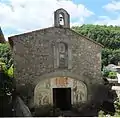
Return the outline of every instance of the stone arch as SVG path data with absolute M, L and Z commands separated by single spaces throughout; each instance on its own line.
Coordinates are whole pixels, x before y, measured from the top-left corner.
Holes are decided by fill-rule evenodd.
M 60 22 L 60 14 L 62 16 L 64 24 L 63 23 L 62 27 L 66 28 L 70 28 L 70 17 L 67 11 L 61 8 L 61 9 L 56 10 L 54 13 L 54 25 L 57 27 L 61 26 Z
M 43 80 L 47 80 L 47 79 L 59 76 L 63 77 L 67 76 L 65 77 L 70 77 L 75 79 L 81 81 L 87 86 L 88 81 L 89 83 L 89 78 L 85 78 L 87 77 L 83 75 L 80 75 L 70 72 L 66 70 L 61 70 L 63 71 L 57 70 L 59 71 L 49 73 L 47 74 L 41 75 L 38 79 L 34 80 L 33 85 L 36 86 L 39 82 Z
M 53 104 L 52 95 L 52 88 L 56 88 L 55 87 L 54 83 L 53 85 L 51 84 L 53 80 L 54 81 L 57 78 L 62 78 L 67 77 L 69 81 L 70 83 L 71 81 L 71 85 L 69 82 L 68 86 L 64 86 L 67 87 L 71 87 L 72 99 L 72 104 L 77 104 L 79 102 L 86 102 L 88 99 L 88 89 L 86 84 L 85 81 L 83 81 L 79 79 L 81 77 L 77 78 L 73 75 L 74 76 L 71 76 L 67 73 L 66 75 L 63 71 L 62 75 L 60 72 L 58 72 L 55 74 L 56 73 L 49 74 L 46 76 L 44 76 L 40 77 L 40 78 L 37 82 L 36 86 L 34 90 L 34 104 L 35 106 Z

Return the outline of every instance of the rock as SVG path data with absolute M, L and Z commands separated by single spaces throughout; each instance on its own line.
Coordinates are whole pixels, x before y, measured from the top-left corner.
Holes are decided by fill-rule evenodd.
M 32 116 L 30 111 L 28 107 L 24 104 L 23 100 L 19 97 L 16 97 L 16 99 L 13 105 L 14 113 L 13 111 L 14 115 L 14 116 L 18 116 L 21 117 L 19 116 L 23 117 L 21 116 L 27 117 L 31 117 Z

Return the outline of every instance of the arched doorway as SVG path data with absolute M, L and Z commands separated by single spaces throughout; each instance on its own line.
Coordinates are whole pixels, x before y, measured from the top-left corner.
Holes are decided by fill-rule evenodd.
M 86 85 L 82 82 L 78 80 L 68 77 L 54 77 L 52 78 L 43 80 L 38 83 L 35 88 L 34 95 L 34 102 L 35 106 L 39 107 L 47 105 L 54 105 L 56 107 L 61 109 L 62 110 L 68 110 L 73 106 L 71 105 L 77 104 L 83 102 L 85 102 L 87 99 L 87 89 Z

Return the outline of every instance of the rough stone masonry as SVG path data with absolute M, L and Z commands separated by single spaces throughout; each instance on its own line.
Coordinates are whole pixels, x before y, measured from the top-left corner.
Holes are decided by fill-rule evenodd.
M 22 34 L 9 37 L 9 42 L 11 46 L 13 51 L 14 65 L 14 76 L 16 80 L 16 90 L 30 108 L 36 108 L 41 107 L 47 105 L 54 105 L 57 107 L 64 107 L 59 105 L 57 101 L 62 102 L 57 99 L 58 93 L 62 96 L 68 96 L 60 99 L 63 101 L 70 98 L 68 104 L 72 107 L 78 104 L 84 104 L 84 105 L 100 103 L 107 97 L 106 91 L 104 89 L 103 81 L 101 75 L 101 53 L 102 45 L 101 45 L 90 39 L 81 35 L 70 29 L 70 17 L 66 10 L 61 8 L 54 12 L 54 27 L 51 27 L 43 29 L 33 31 Z M 66 92 L 68 87 L 71 92 L 62 93 L 58 92 L 58 87 L 60 92 L 62 87 Z M 67 105 L 68 100 L 65 104 Z

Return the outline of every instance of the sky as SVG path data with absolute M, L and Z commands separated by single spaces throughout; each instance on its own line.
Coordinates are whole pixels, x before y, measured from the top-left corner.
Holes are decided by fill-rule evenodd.
M 0 25 L 3 32 L 7 41 L 7 39 L 10 35 L 11 36 L 18 34 L 19 34 L 30 31 L 49 27 L 54 26 L 54 16 L 54 11 L 60 8 L 64 8 L 70 15 L 70 18 L 71 26 L 79 26 L 83 24 L 91 24 L 110 25 L 115 25 L 120 26 L 120 0 L 0 0 Z

